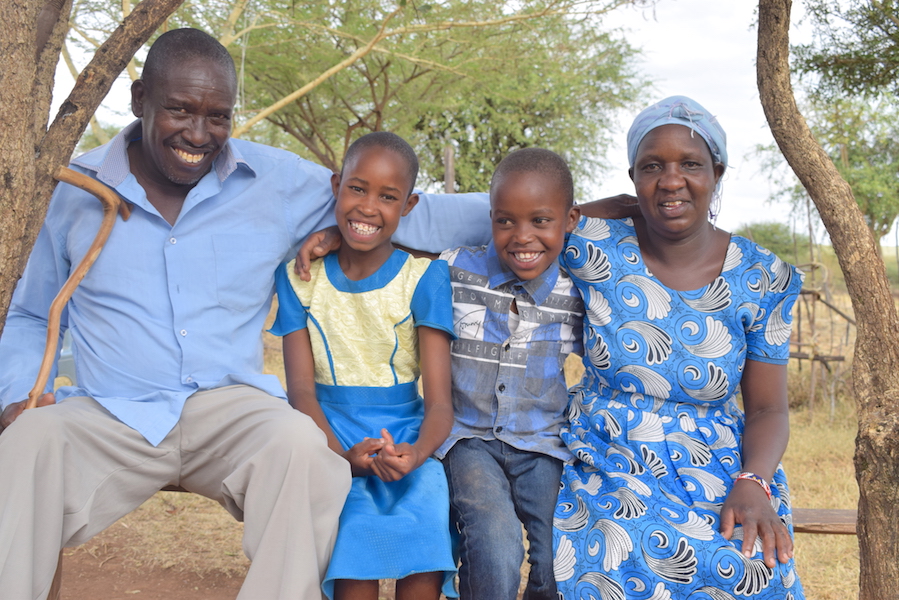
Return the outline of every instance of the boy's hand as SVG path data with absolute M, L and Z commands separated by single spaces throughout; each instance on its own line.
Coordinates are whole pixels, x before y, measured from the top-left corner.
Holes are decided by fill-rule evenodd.
M 386 429 L 381 429 L 384 442 L 383 447 L 373 459 L 371 467 L 374 474 L 384 481 L 397 481 L 421 465 L 427 457 L 422 457 L 420 451 L 414 446 L 407 443 L 395 444 L 393 437 Z
M 356 444 L 342 454 L 342 455 L 351 465 L 352 476 L 356 477 L 365 476 L 376 474 L 372 468 L 374 457 L 384 446 L 384 440 L 379 438 L 364 438 L 362 441 Z
M 295 272 L 303 281 L 310 281 L 311 278 L 310 271 L 312 261 L 323 257 L 339 248 L 342 242 L 342 238 L 337 227 L 334 226 L 315 232 L 309 235 L 300 247 L 296 255 Z

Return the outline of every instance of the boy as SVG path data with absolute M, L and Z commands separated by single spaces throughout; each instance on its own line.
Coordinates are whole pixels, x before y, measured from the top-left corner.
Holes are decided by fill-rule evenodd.
M 452 344 L 454 425 L 449 437 L 436 454 L 442 458 L 449 482 L 452 516 L 460 532 L 460 594 L 462 599 L 515 600 L 518 592 L 523 549 L 520 527 L 525 526 L 529 542 L 530 573 L 524 599 L 557 599 L 552 562 L 552 521 L 563 463 L 573 458 L 558 436 L 569 400 L 563 369 L 565 357 L 572 352 L 581 353 L 583 304 L 567 273 L 561 271 L 557 259 L 565 244 L 565 235 L 576 227 L 580 212 L 573 204 L 573 179 L 565 161 L 550 150 L 531 148 L 514 152 L 501 161 L 492 177 L 490 195 L 493 242 L 481 248 L 459 248 L 440 255 L 450 264 L 456 339 Z

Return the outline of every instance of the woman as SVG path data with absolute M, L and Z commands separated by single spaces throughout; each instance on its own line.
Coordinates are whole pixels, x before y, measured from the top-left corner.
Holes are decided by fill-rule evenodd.
M 563 258 L 586 303 L 584 379 L 572 395 L 568 426 L 561 436 L 579 460 L 565 468 L 555 519 L 555 568 L 561 594 L 567 599 L 596 598 L 660 599 L 805 598 L 794 568 L 789 493 L 780 462 L 789 434 L 786 386 L 790 312 L 802 282 L 801 272 L 744 238 L 732 237 L 711 222 L 727 161 L 724 132 L 707 110 L 686 97 L 671 97 L 641 112 L 628 133 L 629 174 L 634 182 L 642 218 L 613 221 L 583 218 L 569 241 Z M 738 386 L 741 390 L 745 416 L 735 399 Z

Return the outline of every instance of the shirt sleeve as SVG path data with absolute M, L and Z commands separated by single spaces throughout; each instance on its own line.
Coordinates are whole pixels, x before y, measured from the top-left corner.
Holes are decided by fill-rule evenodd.
M 487 193 L 443 194 L 431 194 L 419 192 L 419 203 L 401 222 L 393 238 L 393 242 L 412 249 L 438 254 L 446 249 L 461 246 L 481 246 L 489 243 L 491 236 L 489 197 Z
M 331 171 L 321 166 L 301 158 L 297 157 L 296 176 L 290 189 L 284 193 L 286 223 L 294 245 L 286 259 L 294 258 L 300 244 L 311 234 L 336 224 L 334 214 L 335 202 L 330 183 Z
M 25 400 L 34 384 L 41 364 L 47 336 L 47 317 L 51 303 L 68 277 L 70 266 L 63 243 L 51 230 L 46 221 L 39 233 L 22 277 L 19 281 L 13 295 L 0 342 L 0 410 L 11 403 Z M 57 351 L 57 359 L 63 333 L 68 327 L 67 311 L 63 310 L 60 329 L 60 341 Z M 52 392 L 56 371 L 55 360 L 44 392 Z M 52 215 L 55 204 L 51 203 L 48 213 Z M 61 185 L 57 189 L 63 189 L 69 186 Z
M 443 260 L 433 260 L 419 281 L 413 295 L 411 303 L 411 309 L 416 327 L 425 326 L 444 331 L 450 335 L 452 339 L 456 339 L 453 328 L 452 293 L 450 283 L 448 264 Z
M 792 309 L 802 285 L 804 274 L 797 268 L 774 257 L 773 263 L 767 267 L 769 283 L 767 291 L 760 301 L 758 315 L 750 327 L 746 335 L 747 351 L 747 359 L 774 364 L 787 364 L 789 357 L 789 344 L 792 328 Z
M 276 289 L 278 300 L 278 308 L 275 320 L 272 327 L 268 330 L 272 335 L 283 336 L 307 327 L 307 314 L 289 280 L 287 269 L 293 269 L 294 261 L 287 263 L 282 263 L 276 271 L 275 278 Z

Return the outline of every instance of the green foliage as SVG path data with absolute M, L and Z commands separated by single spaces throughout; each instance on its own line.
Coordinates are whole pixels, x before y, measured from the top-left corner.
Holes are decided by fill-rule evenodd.
M 354 0 L 300 3 L 293 0 L 208 0 L 186 2 L 168 22 L 167 28 L 196 27 L 215 35 L 232 51 L 240 76 L 236 126 L 340 65 L 344 65 L 311 90 L 278 110 L 241 136 L 290 149 L 336 171 L 350 142 L 370 131 L 391 130 L 409 140 L 418 152 L 422 165 L 421 186 L 434 188 L 444 177 L 444 148 L 451 143 L 455 149 L 456 191 L 485 190 L 496 163 L 511 150 L 536 145 L 552 149 L 569 159 L 577 181 L 595 177 L 602 171 L 618 108 L 633 107 L 646 83 L 635 70 L 636 51 L 619 32 L 603 28 L 602 14 L 624 4 L 651 4 L 656 0 L 449 0 L 426 3 L 397 0 Z M 77 4 L 71 37 L 89 51 L 94 39 L 104 39 L 120 20 L 119 5 L 101 0 L 86 0 Z
M 831 158 L 842 176 L 851 186 L 856 200 L 874 237 L 878 240 L 887 234 L 899 215 L 899 105 L 893 97 L 882 97 L 864 99 L 848 97 L 828 100 L 813 93 L 803 108 L 803 112 L 816 138 Z M 783 159 L 774 147 L 759 149 L 766 157 L 763 164 L 778 188 L 775 197 L 788 198 L 796 209 L 803 211 L 808 201 L 805 191 L 792 174 L 785 175 L 781 169 Z
M 421 185 L 444 180 L 444 147 L 451 142 L 455 148 L 456 191 L 485 190 L 496 163 L 511 150 L 536 145 L 550 148 L 569 158 L 577 177 L 586 178 L 599 169 L 613 128 L 615 110 L 635 102 L 644 83 L 634 72 L 635 50 L 620 36 L 604 31 L 598 12 L 622 1 L 536 0 L 517 1 L 477 0 L 399 5 L 378 0 L 299 4 L 270 0 L 244 13 L 249 28 L 231 47 L 243 76 L 241 112 L 251 114 L 290 94 L 364 47 L 382 29 L 397 33 L 384 38 L 370 52 L 267 118 L 282 134 L 280 143 L 336 171 L 351 141 L 370 131 L 390 130 L 409 140 L 419 153 L 422 166 Z M 201 7 L 195 6 L 185 14 L 196 16 Z M 539 15 L 547 9 L 560 14 Z M 188 20 L 190 25 L 213 26 Z
M 801 264 L 809 262 L 809 235 L 795 233 L 787 224 L 771 221 L 740 225 L 733 233 L 747 238 L 772 252 L 782 259 L 795 264 Z
M 536 145 L 554 150 L 567 159 L 578 181 L 593 177 L 603 170 L 603 159 L 615 128 L 614 114 L 617 109 L 631 104 L 638 96 L 636 85 L 640 83 L 631 66 L 633 51 L 625 42 L 596 27 L 575 26 L 568 19 L 557 18 L 542 22 L 539 29 L 528 29 L 515 35 L 502 50 L 511 54 L 506 58 L 493 60 L 488 70 L 473 74 L 460 82 L 451 97 L 419 113 L 410 138 L 419 149 L 424 169 L 438 180 L 443 178 L 443 148 L 451 140 L 458 158 L 455 171 L 456 189 L 461 192 L 486 190 L 495 165 L 510 151 Z
M 434 23 L 487 23 L 503 16 L 538 12 L 543 3 L 484 0 L 427 4 L 399 12 L 386 27 L 408 31 L 385 39 L 370 53 L 268 119 L 301 144 L 301 152 L 336 171 L 350 142 L 369 131 L 390 130 L 408 139 L 421 156 L 423 180 L 442 181 L 444 148 L 450 142 L 456 149 L 456 191 L 485 190 L 495 164 L 512 149 L 540 144 L 571 158 L 575 172 L 583 177 L 596 168 L 609 133 L 612 110 L 634 101 L 641 82 L 631 71 L 635 51 L 625 42 L 599 30 L 598 18 L 583 15 L 575 19 L 578 10 L 598 8 L 598 3 L 554 2 L 556 8 L 568 7 L 570 14 L 534 18 L 525 21 L 428 31 L 427 26 Z M 243 39 L 242 62 L 246 67 L 245 109 L 261 108 L 294 90 L 365 45 L 382 24 L 388 11 L 380 0 L 356 0 L 308 11 L 285 28 L 258 30 Z
M 870 100 L 845 98 L 829 101 L 813 98 L 807 118 L 813 125 L 813 133 L 833 160 L 843 178 L 851 185 L 854 195 L 876 240 L 887 234 L 899 214 L 899 107 L 894 98 L 882 98 Z
M 899 89 L 899 0 L 805 0 L 806 13 L 814 31 L 813 43 L 793 47 L 794 65 L 798 73 L 812 77 L 817 94 L 836 99 L 845 92 L 855 96 L 888 92 L 895 94 Z

